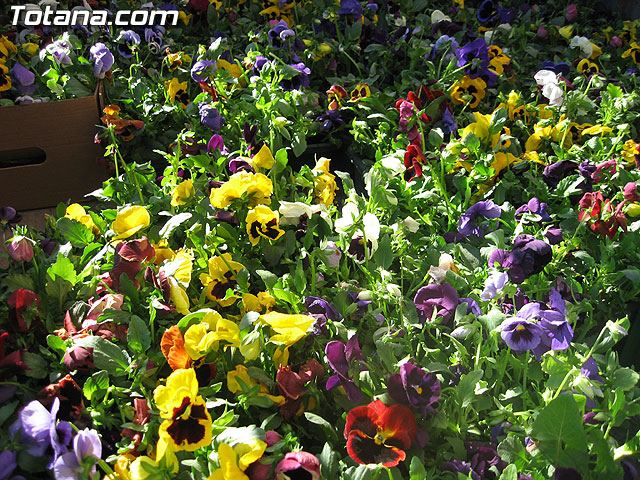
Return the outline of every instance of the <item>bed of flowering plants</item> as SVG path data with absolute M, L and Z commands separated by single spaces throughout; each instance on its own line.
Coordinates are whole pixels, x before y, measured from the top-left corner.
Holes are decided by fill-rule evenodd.
M 11 206 L 0 207 L 0 221 L 8 253 L 0 282 L 0 479 L 202 480 L 433 479 L 638 479 L 640 440 L 640 314 L 640 98 L 640 22 L 621 19 L 597 7 L 551 2 L 380 0 L 327 2 L 191 0 L 141 5 L 180 13 L 177 25 L 119 28 L 5 25 L 0 32 L 0 104 L 9 105 L 89 95 L 102 83 L 108 101 L 96 133 L 113 176 L 84 203 L 60 203 L 42 232 L 24 225 Z M 90 1 L 83 8 L 119 10 L 133 5 Z

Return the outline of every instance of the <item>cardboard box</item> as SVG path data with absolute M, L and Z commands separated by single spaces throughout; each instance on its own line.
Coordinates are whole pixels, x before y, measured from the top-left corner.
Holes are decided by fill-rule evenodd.
M 94 96 L 81 98 L 24 105 L 0 107 L 0 206 L 11 206 L 20 211 L 55 206 L 60 202 L 73 201 L 82 201 L 84 196 L 100 187 L 107 176 L 105 168 L 96 162 L 104 156 L 104 147 L 93 142 L 100 123 L 102 92 L 99 87 Z

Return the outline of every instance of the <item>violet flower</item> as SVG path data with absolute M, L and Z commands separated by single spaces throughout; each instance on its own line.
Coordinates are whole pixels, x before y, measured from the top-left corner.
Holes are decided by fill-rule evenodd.
M 197 82 L 206 82 L 211 77 L 212 73 L 217 67 L 217 63 L 212 61 L 206 60 L 198 60 L 192 67 L 190 73 L 193 80 Z
M 53 466 L 53 470 L 56 480 L 77 480 L 80 474 L 87 471 L 88 465 L 92 465 L 91 470 L 92 475 L 96 471 L 95 464 L 102 456 L 102 445 L 97 432 L 91 429 L 86 428 L 77 433 L 73 441 L 73 451 L 62 454 L 56 461 Z
M 4 228 L 8 225 L 14 225 L 21 221 L 23 217 L 12 207 L 8 206 L 0 207 L 0 227 Z
M 578 168 L 578 164 L 570 160 L 563 160 L 546 166 L 543 171 L 543 178 L 545 182 L 551 189 L 556 188 L 559 182 L 565 177 L 574 173 Z
M 434 406 L 441 397 L 441 386 L 435 374 L 431 372 L 426 372 L 421 368 L 410 363 L 405 363 L 400 368 L 399 373 L 394 373 L 389 378 L 387 386 L 388 392 L 395 402 L 409 407 L 412 409 L 421 413 L 422 418 L 426 420 L 429 414 L 435 414 Z
M 310 83 L 309 76 L 311 71 L 304 63 L 300 62 L 294 64 L 288 65 L 299 72 L 299 73 L 289 79 L 282 80 L 280 84 L 284 90 L 299 90 L 303 87 L 308 87 Z
M 64 421 L 57 422 L 57 416 L 60 405 L 60 401 L 56 396 L 51 407 L 51 411 L 47 410 L 39 401 L 33 400 L 22 409 L 18 415 L 18 419 L 9 427 L 10 434 L 15 437 L 19 432 L 19 439 L 21 444 L 27 447 L 27 453 L 35 457 L 41 457 L 52 452 L 49 467 L 50 469 L 61 454 L 66 453 L 72 434 L 72 427 L 68 422 Z
M 71 53 L 72 45 L 68 40 L 64 39 L 59 39 L 50 44 L 46 46 L 46 51 L 51 54 L 56 64 L 69 66 L 73 63 L 69 55 Z
M 215 132 L 219 133 L 226 120 L 219 112 L 216 108 L 209 104 L 205 102 L 200 102 L 198 106 L 199 110 L 201 124 L 209 128 Z
M 629 202 L 640 202 L 640 197 L 638 194 L 638 184 L 635 182 L 628 182 L 625 186 L 623 190 L 623 194 L 625 199 Z M 7 208 L 6 206 L 2 208 Z M 1 214 L 0 218 L 2 218 Z
M 362 16 L 363 8 L 359 0 L 340 0 L 340 9 L 338 13 L 340 15 L 352 15 L 356 17 Z
M 325 389 L 330 390 L 339 385 L 343 387 L 348 399 L 355 403 L 359 403 L 363 401 L 365 396 L 361 389 L 355 385 L 352 375 L 367 368 L 362 364 L 363 360 L 362 352 L 358 344 L 357 333 L 348 340 L 346 346 L 343 342 L 337 341 L 328 342 L 325 348 L 328 364 L 336 373 L 327 380 Z
M 516 316 L 510 319 L 505 320 L 501 326 L 501 336 L 509 348 L 517 352 L 536 349 L 540 344 L 544 335 L 542 328 L 538 325 Z
M 532 197 L 528 202 L 517 209 L 515 213 L 515 218 L 518 219 L 525 213 L 531 213 L 537 215 L 541 217 L 541 221 L 546 222 L 552 221 L 547 211 L 547 204 L 539 201 L 538 197 Z
M 500 217 L 501 211 L 500 207 L 490 200 L 479 201 L 467 209 L 464 214 L 459 217 L 458 228 L 458 232 L 465 237 L 473 234 L 483 239 L 484 233 L 483 228 L 475 223 L 476 219 L 480 220 L 483 218 L 494 219 Z
M 121 56 L 125 58 L 130 58 L 133 56 L 133 52 L 136 46 L 140 44 L 140 37 L 137 33 L 132 30 L 122 30 L 116 40 L 117 40 L 118 44 L 118 51 Z
M 211 153 L 212 151 L 217 150 L 223 153 L 225 149 L 223 137 L 218 134 L 213 134 L 207 144 L 207 152 Z
M 502 267 L 507 268 L 510 280 L 516 284 L 520 284 L 526 279 L 533 275 L 541 272 L 544 268 L 552 259 L 552 253 L 551 246 L 542 240 L 535 239 L 532 235 L 521 234 L 515 238 L 513 248 L 507 259 L 501 263 Z
M 102 43 L 97 43 L 90 48 L 91 55 L 94 61 L 94 76 L 98 79 L 103 79 L 106 73 L 112 66 L 114 62 L 114 57 L 107 47 Z
M 323 298 L 314 296 L 309 296 L 304 299 L 304 304 L 308 311 L 314 318 L 327 320 L 338 321 L 342 321 L 342 316 L 328 301 Z
M 485 287 L 483 291 L 480 295 L 480 298 L 483 300 L 488 301 L 496 297 L 502 291 L 503 287 L 508 283 L 509 277 L 507 273 L 494 271 L 485 281 Z
M 16 63 L 10 71 L 11 76 L 14 81 L 14 85 L 21 95 L 30 95 L 34 93 L 36 88 L 35 83 L 35 74 L 26 68 L 21 63 Z
M 414 298 L 414 303 L 418 311 L 419 319 L 423 323 L 432 319 L 435 308 L 436 316 L 442 317 L 442 323 L 446 323 L 453 318 L 457 306 L 459 302 L 459 298 L 457 293 L 453 286 L 448 283 L 440 284 L 430 284 L 420 288 Z
M 281 20 L 274 25 L 272 29 L 268 31 L 268 35 L 270 43 L 276 48 L 281 48 L 283 44 L 288 37 L 295 37 L 295 32 L 290 28 L 286 22 Z

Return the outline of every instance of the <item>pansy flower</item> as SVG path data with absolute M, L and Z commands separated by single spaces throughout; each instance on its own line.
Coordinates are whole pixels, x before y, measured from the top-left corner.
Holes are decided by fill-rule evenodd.
M 198 394 L 198 384 L 195 371 L 191 369 L 181 369 L 173 372 L 167 379 L 166 385 L 158 386 L 154 391 L 154 400 L 163 421 L 158 431 L 159 437 L 157 448 L 157 457 L 162 459 L 167 449 L 174 451 L 194 451 L 200 448 L 211 444 L 212 436 L 212 419 L 206 407 L 204 398 Z
M 342 107 L 342 101 L 348 97 L 346 90 L 340 85 L 332 85 L 327 92 L 329 103 L 328 109 L 333 110 L 338 109 Z
M 273 211 L 268 207 L 264 205 L 259 205 L 247 213 L 246 222 L 246 230 L 249 237 L 250 243 L 254 246 L 258 244 L 260 238 L 265 238 L 271 240 L 276 240 L 282 236 L 285 232 L 279 226 L 279 212 Z
M 65 217 L 70 219 L 75 220 L 81 223 L 95 234 L 99 234 L 99 229 L 94 223 L 92 218 L 81 205 L 77 203 L 73 203 L 66 208 L 65 213 Z
M 252 205 L 267 203 L 273 191 L 273 185 L 271 179 L 262 173 L 253 173 L 244 171 L 240 171 L 232 175 L 227 182 L 223 183 L 220 187 L 211 190 L 210 199 L 211 204 L 216 208 L 226 208 L 236 199 L 249 198 Z
M 251 439 L 244 442 L 236 443 L 232 445 L 225 443 L 220 443 L 217 450 L 219 466 L 206 480 L 248 480 L 249 478 L 244 472 L 248 469 L 250 465 L 259 460 L 263 455 L 267 447 L 267 443 L 259 439 Z
M 169 103 L 175 103 L 177 100 L 183 110 L 189 104 L 190 100 L 187 92 L 188 86 L 188 82 L 186 81 L 181 82 L 175 77 L 170 80 L 165 81 L 164 85 L 167 92 L 168 98 Z
M 588 77 L 594 74 L 599 73 L 599 68 L 597 64 L 585 58 L 583 59 L 577 64 L 576 69 L 581 73 Z
M 134 51 L 140 43 L 140 37 L 137 33 L 132 30 L 125 30 L 120 32 L 120 33 L 116 40 L 119 43 L 117 48 L 120 55 L 125 58 L 131 58 Z
M 134 132 L 141 129 L 144 125 L 144 121 L 136 120 L 124 119 L 120 117 L 120 108 L 115 105 L 109 105 L 103 109 L 104 116 L 99 119 L 108 127 L 114 126 L 114 132 L 118 135 L 125 141 L 130 141 L 134 136 Z
M 434 414 L 435 412 L 433 407 L 438 401 L 441 395 L 441 385 L 435 374 L 430 372 L 426 372 L 421 368 L 410 363 L 405 363 L 400 367 L 400 371 L 391 375 L 388 381 L 387 389 L 390 396 L 398 403 L 406 406 L 421 413 L 422 418 L 426 420 L 429 413 Z
M 370 97 L 371 95 L 371 91 L 369 85 L 366 83 L 358 83 L 351 92 L 350 97 L 350 102 L 356 102 L 363 98 Z
M 237 283 L 236 278 L 236 274 L 245 267 L 240 263 L 233 261 L 230 253 L 225 253 L 220 256 L 216 256 L 209 259 L 208 264 L 208 274 L 204 273 L 200 274 L 200 280 L 205 288 L 205 292 L 208 298 L 218 303 L 223 307 L 231 305 L 236 301 L 238 297 L 234 295 L 226 298 L 228 288 L 233 290 Z
M 9 74 L 9 68 L 4 64 L 0 62 L 0 92 L 9 90 L 12 86 L 12 82 L 11 77 Z
M 347 441 L 347 451 L 350 457 L 360 464 L 380 464 L 386 467 L 393 467 L 406 459 L 406 450 L 410 447 L 416 435 L 417 425 L 415 418 L 410 409 L 403 405 L 395 405 L 387 406 L 380 399 L 369 404 L 352 409 L 347 415 L 344 436 Z
M 476 108 L 484 97 L 486 93 L 487 83 L 481 78 L 472 78 L 468 76 L 464 76 L 462 79 L 454 84 L 451 91 L 451 98 L 453 103 L 463 105 L 467 105 L 471 108 Z
M 211 351 L 217 351 L 219 347 L 219 342 L 225 342 L 225 349 L 229 347 L 239 347 L 241 342 L 239 326 L 234 322 L 224 318 L 217 311 L 211 310 L 206 313 L 201 322 L 191 325 L 184 334 L 184 346 L 188 354 L 193 360 L 197 360 L 205 356 Z
M 636 42 L 634 41 L 630 43 L 630 48 L 624 52 L 622 54 L 622 58 L 626 58 L 629 57 L 633 60 L 636 65 L 640 65 L 640 45 Z
M 362 352 L 358 343 L 357 333 L 355 334 L 345 343 L 338 341 L 330 341 L 325 348 L 325 353 L 329 364 L 336 374 L 332 376 L 326 381 L 326 389 L 330 390 L 340 385 L 343 389 L 349 400 L 355 403 L 361 402 L 365 397 L 361 389 L 355 385 L 353 377 L 366 368 L 363 363 L 363 359 Z
M 184 337 L 177 325 L 173 325 L 164 332 L 160 344 L 161 350 L 169 365 L 173 370 L 186 369 L 190 368 L 192 364 L 192 360 L 185 347 L 185 342 Z
M 312 171 L 314 174 L 314 197 L 320 204 L 329 206 L 332 205 L 338 188 L 335 179 L 335 175 L 330 172 L 330 159 L 323 157 L 318 159 L 315 166 Z
M 0 227 L 4 228 L 8 225 L 14 225 L 22 220 L 22 215 L 17 212 L 13 207 L 9 206 L 0 207 Z
M 192 179 L 187 179 L 176 186 L 173 190 L 171 194 L 171 200 L 170 204 L 173 206 L 179 206 L 184 205 L 191 199 L 195 196 L 195 190 Z
M 436 318 L 441 316 L 443 324 L 449 321 L 453 318 L 459 301 L 458 295 L 454 287 L 448 283 L 443 283 L 442 285 L 436 284 L 430 284 L 420 288 L 417 292 L 414 298 L 414 304 L 417 310 L 421 322 L 431 321 L 435 312 Z
M 234 394 L 245 394 L 250 391 L 256 391 L 255 395 L 272 401 L 274 405 L 282 406 L 285 402 L 285 397 L 278 395 L 271 395 L 267 386 L 259 382 L 250 376 L 247 367 L 243 365 L 237 365 L 235 369 L 227 372 L 227 387 L 230 392 Z
M 459 217 L 458 228 L 459 233 L 464 236 L 476 235 L 481 238 L 484 236 L 484 229 L 477 223 L 483 219 L 495 219 L 500 217 L 501 213 L 500 207 L 490 200 L 479 201 L 467 209 L 464 214 Z

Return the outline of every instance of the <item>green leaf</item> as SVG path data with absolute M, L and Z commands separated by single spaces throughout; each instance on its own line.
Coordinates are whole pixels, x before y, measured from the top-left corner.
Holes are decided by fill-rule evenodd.
M 623 97 L 624 94 L 622 88 L 612 83 L 607 84 L 607 93 L 613 98 L 619 98 Z
M 374 254 L 373 258 L 376 264 L 380 267 L 386 270 L 390 267 L 394 260 L 392 245 L 390 236 L 385 234 L 380 239 L 379 243 L 378 248 Z
M 409 476 L 410 474 L 410 480 L 423 480 L 427 477 L 427 473 L 425 467 L 422 462 L 417 456 L 413 456 L 410 465 Z
M 614 390 L 621 389 L 619 390 L 626 391 L 631 390 L 637 383 L 640 377 L 640 374 L 633 370 L 629 368 L 619 368 L 614 372 L 612 382 Z
M 312 423 L 321 426 L 325 432 L 329 434 L 330 437 L 337 439 L 338 437 L 334 429 L 333 425 L 323 418 L 313 413 L 309 412 L 304 412 L 304 415 L 307 420 Z
M 149 329 L 144 321 L 139 316 L 134 315 L 130 318 L 127 336 L 127 342 L 131 348 L 133 350 L 139 353 L 143 353 L 147 351 L 151 344 L 151 335 Z
M 165 224 L 160 231 L 159 234 L 162 238 L 167 238 L 171 236 L 175 229 L 188 220 L 192 217 L 192 213 L 184 212 L 176 215 L 170 218 Z
M 130 362 L 130 358 L 125 352 L 112 342 L 101 337 L 95 336 L 79 339 L 76 343 L 86 348 L 93 348 L 94 363 L 98 369 L 105 370 L 111 375 L 116 376 L 121 376 L 125 375 Z
M 397 359 L 393 352 L 392 346 L 382 341 L 376 341 L 376 350 L 385 367 L 389 371 L 393 372 L 396 368 Z
M 56 262 L 47 269 L 47 275 L 54 281 L 58 278 L 65 281 L 69 282 L 73 286 L 76 282 L 76 273 L 72 262 L 66 257 L 61 253 L 59 253 Z
M 500 442 L 497 448 L 498 453 L 501 459 L 510 464 L 515 464 L 518 468 L 522 468 L 528 464 L 528 454 L 518 437 L 507 437 L 507 438 Z
M 28 367 L 25 371 L 25 375 L 32 378 L 38 379 L 42 379 L 47 377 L 49 364 L 39 355 L 27 351 L 23 353 L 23 361 L 26 365 Z
M 14 291 L 22 288 L 34 291 L 35 289 L 33 280 L 30 275 L 24 274 L 9 274 L 4 277 L 3 281 L 6 285 L 9 291 Z
M 15 401 L 1 407 L 0 408 L 0 426 L 9 418 L 11 417 L 20 403 L 20 400 Z
M 518 468 L 513 464 L 509 464 L 503 471 L 500 477 L 499 476 L 499 480 L 517 480 L 518 476 Z
M 51 334 L 46 337 L 47 344 L 50 348 L 55 351 L 62 355 L 66 352 L 66 344 L 61 338 L 56 335 Z
M 327 479 L 334 478 L 338 478 L 339 461 L 339 457 L 337 453 L 333 451 L 329 443 L 325 443 L 322 452 L 318 456 L 318 460 L 320 461 L 321 473 L 321 478 L 325 478 Z
M 588 454 L 587 439 L 583 426 L 583 420 L 582 415 L 572 394 L 567 392 L 552 400 L 538 415 L 533 424 L 531 436 L 537 440 L 540 451 L 553 465 L 574 468 L 584 473 L 589 460 Z
M 476 397 L 475 392 L 475 388 L 477 384 L 482 378 L 484 373 L 482 369 L 479 369 L 462 376 L 457 389 L 457 399 L 462 408 L 465 408 L 471 404 Z
M 444 134 L 441 128 L 433 128 L 429 131 L 428 138 L 429 142 L 432 147 L 439 149 L 444 139 Z
M 293 152 L 296 156 L 302 155 L 307 148 L 307 144 L 305 134 L 296 132 L 293 136 L 292 142 L 292 146 Z
M 109 386 L 109 377 L 108 372 L 104 370 L 100 370 L 87 379 L 83 387 L 83 394 L 92 404 L 97 403 L 93 401 L 93 397 L 99 393 L 104 392 L 102 395 L 103 398 Z

